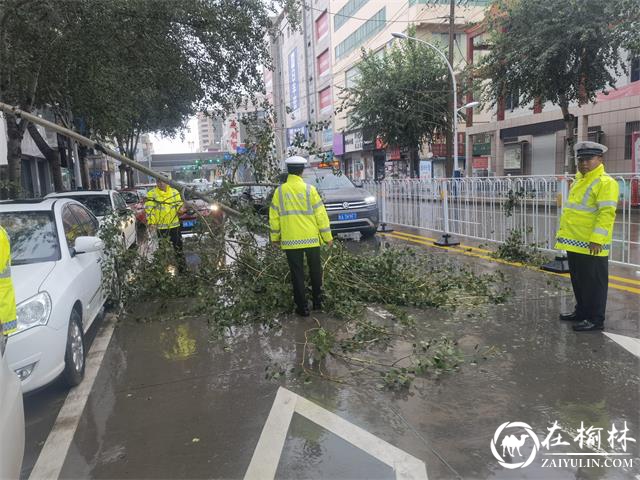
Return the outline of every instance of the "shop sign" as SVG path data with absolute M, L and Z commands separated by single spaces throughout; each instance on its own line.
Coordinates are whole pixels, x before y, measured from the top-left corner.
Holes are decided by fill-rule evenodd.
M 289 85 L 290 107 L 292 111 L 297 111 L 299 108 L 299 96 L 298 73 L 297 52 L 297 48 L 294 48 L 289 54 L 288 60 L 289 80 Z
M 401 154 L 400 147 L 396 146 L 389 149 L 387 149 L 387 159 L 393 161 L 400 160 L 401 158 Z
M 423 179 L 428 179 L 432 178 L 432 162 L 428 160 L 422 160 L 421 159 L 419 169 L 420 167 L 419 174 L 420 178 Z
M 323 142 L 322 140 L 323 147 L 330 147 L 333 145 L 334 139 L 332 127 L 329 127 L 323 130 L 322 136 Z
M 518 144 L 509 144 L 505 145 L 504 150 L 504 170 L 517 170 L 522 168 L 522 146 L 519 142 Z
M 365 150 L 374 150 L 376 147 L 376 138 L 372 131 L 370 130 L 365 130 L 367 129 L 363 130 L 363 138 L 362 149 Z
M 287 129 L 287 138 L 288 146 L 292 146 L 293 143 L 296 138 L 296 136 L 301 135 L 306 141 L 307 137 L 307 129 L 306 125 L 301 125 L 303 126 L 299 126 Z
M 334 135 L 333 136 L 333 151 L 334 155 L 343 155 L 344 153 L 344 137 L 342 133 L 338 133 Z
M 472 160 L 472 168 L 475 170 L 488 170 L 489 164 L 489 157 L 487 156 L 474 156 Z
M 473 136 L 472 152 L 473 156 L 487 156 L 491 155 L 491 134 L 479 134 Z
M 359 151 L 363 150 L 363 135 L 361 129 L 353 132 L 347 133 L 344 136 L 344 153 Z

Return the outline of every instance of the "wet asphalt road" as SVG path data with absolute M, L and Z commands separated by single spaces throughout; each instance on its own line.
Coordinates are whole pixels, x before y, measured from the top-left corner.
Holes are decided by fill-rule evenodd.
M 494 348 L 499 352 L 486 360 L 466 362 L 459 373 L 418 379 L 409 390 L 395 393 L 377 387 L 377 381 L 354 381 L 352 385 L 317 380 L 310 383 L 288 376 L 275 380 L 265 378 L 265 365 L 295 366 L 301 361 L 304 332 L 315 325 L 314 319 L 286 318 L 280 331 L 270 333 L 254 327 L 236 331 L 226 346 L 209 338 L 205 317 L 168 323 L 122 319 L 117 326 L 62 469 L 62 478 L 243 478 L 280 385 L 317 404 L 424 462 L 429 478 L 636 478 L 640 471 L 638 443 L 629 443 L 630 458 L 636 463 L 630 468 L 596 467 L 543 467 L 543 449 L 526 469 L 503 469 L 489 448 L 497 427 L 505 422 L 526 422 L 541 441 L 555 420 L 574 436 L 581 423 L 607 428 L 627 422 L 630 437 L 640 437 L 640 360 L 600 333 L 575 335 L 567 324 L 556 321 L 557 313 L 571 308 L 568 280 L 435 250 L 436 255 L 452 257 L 458 262 L 471 265 L 476 272 L 502 270 L 516 293 L 505 305 L 479 308 L 472 317 L 434 310 L 412 312 L 419 326 L 419 336 L 430 339 L 444 334 L 457 339 L 464 352 L 472 356 L 476 345 Z M 292 416 L 281 451 L 273 453 L 277 467 L 276 478 L 394 478 L 394 470 L 380 460 L 381 455 L 372 455 L 296 412 Z M 25 399 L 27 418 L 27 449 L 23 471 L 27 475 L 64 399 L 65 389 L 54 385 Z M 639 338 L 640 296 L 610 289 L 608 313 L 608 331 Z M 329 357 L 321 368 L 331 376 L 345 373 L 345 366 Z M 408 345 L 398 341 L 379 355 L 394 359 L 406 352 Z M 376 249 L 380 243 L 400 243 L 381 238 L 363 244 L 348 242 L 350 249 Z M 528 457 L 534 447 L 525 442 L 521 453 Z M 144 317 L 153 318 L 152 306 L 145 306 Z M 575 452 L 576 448 L 560 447 L 559 452 Z M 334 322 L 320 313 L 318 322 Z

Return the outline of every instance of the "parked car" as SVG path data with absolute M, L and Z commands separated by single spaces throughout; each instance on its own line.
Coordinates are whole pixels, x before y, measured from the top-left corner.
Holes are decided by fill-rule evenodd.
M 140 194 L 139 190 L 135 189 L 122 189 L 117 191 L 126 203 L 128 207 L 132 209 L 135 215 L 136 221 L 140 224 L 146 224 L 146 215 L 145 211 L 144 206 L 146 195 Z
M 192 197 L 190 193 L 186 190 L 184 199 L 186 211 L 180 215 L 181 231 L 184 234 L 194 233 L 193 232 L 203 217 L 213 224 L 218 225 L 224 221 L 224 213 L 220 206 L 215 203 L 209 203 L 197 197 Z
M 251 186 L 235 187 L 231 192 L 231 197 L 235 204 L 240 207 L 245 206 L 252 206 L 258 214 L 267 214 L 271 199 L 272 187 L 255 185 Z
M 126 202 L 118 192 L 114 190 L 102 190 L 98 191 L 73 191 L 48 194 L 45 198 L 71 198 L 78 201 L 87 207 L 98 219 L 101 224 L 105 217 L 113 212 L 117 212 L 122 218 L 120 227 L 122 232 L 123 243 L 127 249 L 136 244 L 137 240 L 136 232 L 135 217 L 134 211 L 127 207 Z
M 0 223 L 8 233 L 11 244 L 12 273 L 17 305 L 17 331 L 9 336 L 6 348 L 6 357 L 10 367 L 20 378 L 23 392 L 28 392 L 48 384 L 61 375 L 68 385 L 78 385 L 83 378 L 85 366 L 84 336 L 102 310 L 105 302 L 102 281 L 101 261 L 105 244 L 98 237 L 99 222 L 87 207 L 72 199 L 55 197 L 41 200 L 5 201 L 0 203 Z
M 25 437 L 25 423 L 23 407 L 23 396 L 20 381 L 15 373 L 9 368 L 5 356 L 6 337 L 0 333 L 0 446 L 0 479 L 19 479 L 24 453 Z
M 332 231 L 336 233 L 359 231 L 363 237 L 369 237 L 375 235 L 379 221 L 379 215 L 375 197 L 361 187 L 357 187 L 344 175 L 336 175 L 332 169 L 310 168 L 304 170 L 303 177 L 306 183 L 315 186 L 322 197 L 328 214 Z

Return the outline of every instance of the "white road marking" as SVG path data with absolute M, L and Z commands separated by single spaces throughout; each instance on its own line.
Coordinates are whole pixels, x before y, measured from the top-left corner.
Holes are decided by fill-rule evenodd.
M 602 332 L 609 338 L 620 345 L 634 355 L 640 358 L 640 339 L 636 338 L 607 332 Z
M 69 391 L 66 399 L 50 432 L 29 478 L 34 480 L 45 479 L 58 479 L 68 451 L 98 372 L 113 333 L 117 317 L 109 314 L 105 319 L 101 329 L 94 340 L 86 359 L 85 374 L 82 383 Z
M 368 306 L 367 309 L 373 313 L 377 315 L 383 319 L 391 318 L 395 316 L 394 315 L 386 310 L 380 307 Z
M 349 422 L 335 414 L 300 396 L 286 389 L 280 387 L 266 423 L 264 427 L 245 476 L 245 480 L 269 480 L 274 479 L 290 423 L 294 412 L 303 416 L 391 467 L 394 471 L 397 479 L 402 480 L 428 480 L 426 466 L 424 462 L 384 441 L 367 431 Z

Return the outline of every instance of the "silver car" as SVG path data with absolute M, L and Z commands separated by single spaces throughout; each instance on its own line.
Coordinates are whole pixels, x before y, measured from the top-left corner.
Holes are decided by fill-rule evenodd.
M 0 333 L 0 457 L 0 478 L 5 479 L 19 478 L 23 459 L 25 438 L 25 427 L 21 383 L 17 376 L 8 366 L 5 356 L 6 337 Z

